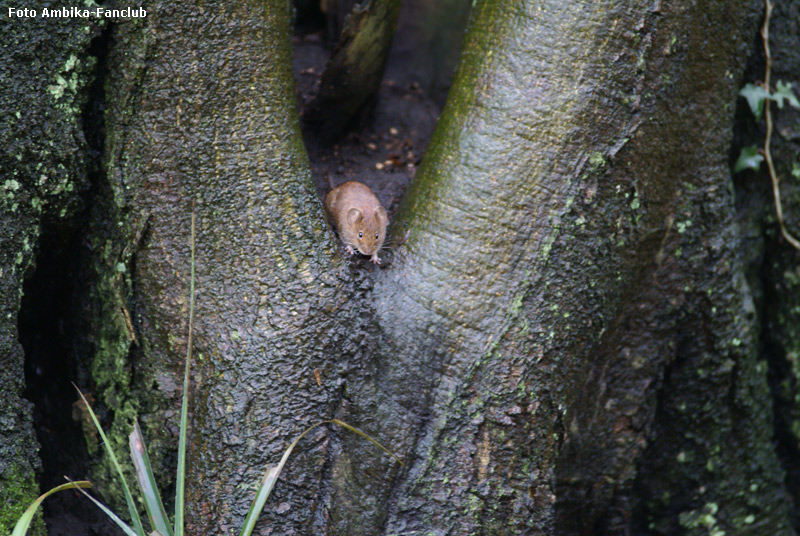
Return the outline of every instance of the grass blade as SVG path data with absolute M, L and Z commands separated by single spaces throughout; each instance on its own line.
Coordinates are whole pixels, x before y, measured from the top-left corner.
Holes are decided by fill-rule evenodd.
M 129 536 L 137 536 L 137 533 L 128 525 L 123 521 L 111 510 L 99 501 L 82 489 L 78 488 L 78 490 L 94 503 L 116 524 Z
M 102 442 L 109 457 L 118 474 L 119 479 L 122 485 L 131 520 L 136 530 L 136 534 L 140 536 L 146 536 L 137 510 L 124 475 L 111 446 L 94 412 L 81 391 L 73 384 L 84 403 L 102 440 Z
M 36 512 L 45 498 L 57 492 L 69 489 L 89 488 L 93 485 L 88 481 L 78 481 L 68 483 L 55 487 L 38 497 L 26 510 L 17 522 L 12 532 L 11 536 L 25 536 Z
M 255 528 L 255 525 L 266 501 L 270 494 L 289 456 L 300 440 L 312 430 L 331 421 L 324 421 L 310 427 L 298 436 L 285 451 L 278 465 L 268 467 L 263 477 L 255 498 L 245 519 L 241 533 L 241 536 L 250 536 Z
M 254 500 L 245 519 L 240 536 L 250 536 L 255 528 L 256 523 L 266 501 L 270 494 L 279 473 L 278 467 L 274 466 L 268 468 L 262 480 Z
M 176 481 L 175 514 L 174 536 L 184 536 L 184 502 L 185 490 L 184 486 L 185 476 L 186 443 L 188 415 L 188 397 L 190 366 L 192 351 L 193 323 L 195 296 L 195 215 L 193 206 L 191 215 L 190 266 L 189 326 L 182 401 L 179 437 L 178 459 Z
M 277 480 L 289 457 L 295 447 L 301 439 L 315 428 L 325 424 L 336 424 L 345 428 L 368 440 L 380 448 L 393 457 L 402 465 L 405 465 L 397 456 L 382 445 L 369 435 L 358 429 L 337 419 L 331 419 L 316 424 L 310 427 L 300 434 L 290 445 L 284 453 L 278 465 L 268 467 L 264 475 L 257 491 L 256 496 L 246 516 L 240 536 L 251 536 L 264 505 L 274 487 Z
M 329 422 L 340 426 L 345 428 L 358 435 L 366 439 L 378 447 L 391 456 L 402 466 L 404 466 L 404 464 L 396 455 L 381 444 L 376 440 L 364 432 L 344 422 L 337 419 L 331 419 Z
M 167 516 L 158 489 L 138 422 L 137 420 L 134 425 L 134 429 L 129 438 L 131 457 L 133 461 L 139 486 L 145 501 L 146 510 L 152 527 L 164 536 L 174 536 Z

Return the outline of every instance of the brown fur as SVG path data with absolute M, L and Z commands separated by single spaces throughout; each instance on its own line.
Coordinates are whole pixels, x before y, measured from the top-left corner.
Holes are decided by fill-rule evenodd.
M 351 253 L 354 249 L 363 254 L 371 257 L 372 262 L 380 264 L 381 260 L 377 255 L 385 240 L 388 221 L 388 216 L 386 211 L 369 187 L 357 181 L 349 181 L 330 191 L 325 200 L 325 208 L 335 227 L 342 241 Z

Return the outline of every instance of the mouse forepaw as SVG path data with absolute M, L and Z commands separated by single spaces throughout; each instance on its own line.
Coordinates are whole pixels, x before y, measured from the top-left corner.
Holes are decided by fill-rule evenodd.
M 353 248 L 351 246 L 347 245 L 345 248 L 346 253 L 351 256 L 355 254 L 355 252 Z
M 377 253 L 376 253 L 372 255 L 370 259 L 374 264 L 380 265 L 382 262 L 380 258 L 378 257 Z

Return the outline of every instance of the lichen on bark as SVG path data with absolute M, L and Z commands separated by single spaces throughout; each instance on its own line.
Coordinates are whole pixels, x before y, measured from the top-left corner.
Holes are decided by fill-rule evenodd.
M 153 14 L 139 24 L 116 28 L 110 61 L 105 172 L 127 239 L 136 235 L 134 220 L 148 223 L 131 256 L 129 309 L 138 342 L 130 356 L 134 371 L 130 390 L 120 388 L 116 403 L 134 399 L 157 462 L 167 464 L 175 442 L 176 411 L 180 402 L 180 381 L 187 340 L 189 267 L 188 246 L 190 212 L 195 211 L 197 224 L 195 347 L 192 382 L 187 518 L 191 532 L 219 535 L 240 524 L 268 461 L 275 461 L 291 439 L 303 429 L 331 415 L 347 365 L 330 356 L 364 351 L 349 337 L 362 331 L 360 316 L 366 307 L 352 298 L 368 281 L 341 262 L 310 176 L 308 160 L 301 139 L 292 78 L 288 2 L 279 0 L 265 2 L 195 4 L 164 2 L 153 5 Z M 276 489 L 273 500 L 292 509 L 265 510 L 263 517 L 288 529 L 312 534 L 323 516 L 319 497 L 307 493 L 322 478 L 327 442 L 287 467 L 287 483 Z
M 0 192 L 0 292 L 0 452 L 0 532 L 9 532 L 22 505 L 38 497 L 37 472 L 40 466 L 37 441 L 32 427 L 30 403 L 22 398 L 25 381 L 23 369 L 24 354 L 18 339 L 17 326 L 24 280 L 32 270 L 42 226 L 67 221 L 81 206 L 80 195 L 87 187 L 87 155 L 82 122 L 82 113 L 86 104 L 86 87 L 93 73 L 94 58 L 87 54 L 91 39 L 98 33 L 98 25 L 93 21 L 75 20 L 53 21 L 41 18 L 16 20 L 4 15 L 0 28 L 0 39 L 4 44 L 0 75 L 4 85 L 0 97 L 0 169 L 2 173 Z M 30 534 L 43 534 L 43 523 L 37 522 Z

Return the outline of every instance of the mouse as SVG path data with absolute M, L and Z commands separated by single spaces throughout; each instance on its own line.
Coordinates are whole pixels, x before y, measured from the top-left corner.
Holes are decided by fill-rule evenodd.
M 353 255 L 356 250 L 362 254 L 370 257 L 371 262 L 380 265 L 382 261 L 378 255 L 386 236 L 386 229 L 389 221 L 387 212 L 370 188 L 361 182 L 355 181 L 348 181 L 332 189 L 325 198 L 325 208 L 340 237 L 348 254 Z

